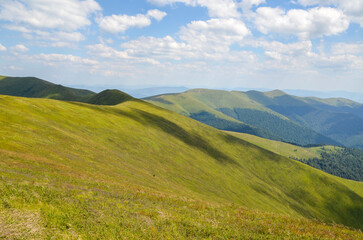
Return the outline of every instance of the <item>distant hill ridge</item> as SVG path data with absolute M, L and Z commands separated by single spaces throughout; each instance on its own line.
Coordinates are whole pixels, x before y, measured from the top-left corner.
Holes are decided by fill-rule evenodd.
M 27 97 L 38 98 L 46 98 L 62 100 L 77 101 L 84 102 L 96 93 L 88 90 L 77 89 L 66 87 L 33 77 L 7 77 L 3 76 L 0 81 L 0 94 L 6 95 Z
M 345 145 L 351 147 L 363 148 L 363 104 L 358 103 L 344 98 L 335 98 L 323 99 L 312 97 L 300 97 L 292 96 L 280 90 L 275 90 L 267 92 L 251 91 L 244 92 L 202 89 L 192 89 L 180 94 L 166 95 L 161 95 L 145 98 L 145 100 L 157 105 L 193 118 L 207 124 L 223 130 L 248 133 L 245 129 L 236 127 L 231 118 L 250 127 L 260 129 L 260 133 L 251 133 L 255 135 L 274 140 L 289 142 L 301 145 L 318 144 L 322 144 Z M 262 130 L 271 134 L 261 134 Z
M 105 90 L 97 94 L 91 91 L 87 90 L 72 88 L 59 85 L 38 78 L 32 77 L 12 77 L 0 76 L 0 94 L 7 95 L 24 97 L 39 98 L 45 98 L 61 100 L 82 102 L 100 105 L 116 105 L 125 101 L 132 100 L 135 99 L 127 94 L 119 90 Z

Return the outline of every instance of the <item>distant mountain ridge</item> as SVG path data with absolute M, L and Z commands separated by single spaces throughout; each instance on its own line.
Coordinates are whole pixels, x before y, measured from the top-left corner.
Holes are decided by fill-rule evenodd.
M 188 90 L 188 88 L 184 87 L 152 87 L 148 88 L 136 89 L 127 91 L 130 95 L 136 98 L 143 98 L 158 95 L 162 94 L 175 93 L 180 93 Z
M 134 98 L 127 94 L 119 90 L 105 90 L 97 94 L 97 93 L 88 90 L 72 88 L 59 85 L 38 78 L 32 77 L 12 77 L 0 76 L 0 94 L 5 95 L 25 97 L 36 98 L 44 98 L 60 100 L 71 101 L 75 101 L 99 105 L 116 105 L 126 101 L 134 99 Z
M 0 80 L 0 94 L 6 95 L 26 97 L 39 98 L 47 98 L 60 100 L 77 101 L 85 102 L 96 93 L 88 90 L 78 89 L 66 87 L 49 82 L 38 78 L 32 77 L 7 77 L 3 76 Z
M 240 123 L 248 125 L 255 128 L 269 132 L 273 136 L 277 136 L 284 141 L 301 145 L 316 144 L 322 144 L 345 145 L 351 147 L 363 148 L 363 104 L 358 103 L 344 98 L 337 98 L 323 99 L 311 97 L 306 98 L 289 95 L 283 91 L 277 90 L 267 92 L 251 91 L 244 92 L 238 91 L 227 91 L 203 89 L 193 89 L 180 94 L 166 95 L 160 95 L 144 99 L 149 102 L 190 117 L 220 129 L 246 133 L 243 128 L 239 129 L 230 130 L 232 124 L 226 123 L 222 126 L 217 122 L 232 118 Z M 257 136 L 277 140 L 273 137 L 251 133 Z

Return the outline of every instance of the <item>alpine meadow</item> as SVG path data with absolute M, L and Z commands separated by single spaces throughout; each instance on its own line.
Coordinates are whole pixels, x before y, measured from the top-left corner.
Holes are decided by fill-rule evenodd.
M 363 0 L 307 0 L 284 1 L 280 0 L 129 0 L 116 1 L 96 0 L 0 0 L 0 239 L 13 240 L 79 239 L 170 240 L 241 240 L 248 239 L 355 240 L 363 238 Z

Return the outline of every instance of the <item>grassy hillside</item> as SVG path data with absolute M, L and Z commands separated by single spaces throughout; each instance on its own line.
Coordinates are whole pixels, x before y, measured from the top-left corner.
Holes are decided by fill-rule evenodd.
M 230 134 L 244 140 L 254 144 L 268 150 L 280 155 L 291 158 L 304 159 L 315 158 L 319 158 L 321 153 L 327 149 L 331 150 L 341 148 L 333 146 L 315 147 L 311 147 L 307 148 L 298 146 L 284 142 L 271 140 L 248 134 L 241 133 L 235 132 L 227 132 Z
M 46 98 L 64 100 L 85 102 L 92 96 L 96 94 L 90 90 L 77 89 L 61 86 L 63 85 L 57 85 L 37 78 L 31 77 L 0 77 L 0 94 L 6 95 L 17 96 L 29 97 L 36 98 Z
M 88 103 L 99 105 L 116 105 L 126 101 L 133 100 L 135 99 L 129 95 L 125 93 L 115 89 L 116 90 L 105 90 L 101 92 L 90 98 L 87 102 Z
M 363 209 L 362 185 L 340 179 L 260 148 L 244 141 L 193 120 L 139 101 L 128 101 L 116 106 L 101 106 L 44 99 L 34 99 L 0 96 L 0 189 L 0 232 L 6 236 L 18 236 L 27 231 L 35 236 L 57 236 L 61 238 L 82 236 L 82 238 L 114 238 L 120 234 L 126 238 L 230 238 L 262 237 L 269 233 L 276 238 L 296 236 L 335 238 L 354 238 L 362 235 L 339 226 L 330 227 L 323 224 L 294 218 L 298 217 L 316 218 L 326 222 L 335 222 L 358 228 L 363 228 L 361 220 Z M 291 217 L 264 213 L 264 211 L 290 215 Z
M 334 175 L 348 179 L 352 179 L 358 181 L 363 181 L 363 150 L 347 148 L 343 147 L 331 146 L 307 147 L 302 147 L 282 142 L 261 138 L 253 135 L 233 132 L 228 132 L 232 135 L 273 152 L 290 158 L 298 160 L 313 167 Z
M 250 91 L 245 93 L 252 99 L 262 104 L 272 110 L 296 122 L 336 141 L 341 143 L 346 146 L 352 147 L 363 148 L 363 105 L 347 99 L 337 98 L 324 99 L 314 98 L 305 98 L 292 96 L 280 91 L 264 92 Z
M 235 91 L 227 91 L 202 89 L 194 89 L 178 94 L 169 94 L 146 98 L 149 102 L 164 108 L 177 112 L 222 130 L 247 133 L 274 140 L 281 140 L 296 143 L 302 145 L 322 143 L 333 144 L 339 144 L 339 143 L 291 120 L 283 115 L 276 112 L 267 107 L 269 102 L 261 98 L 253 98 L 248 94 L 243 92 Z M 235 126 L 235 120 L 259 131 L 249 132 L 244 128 Z M 281 95 L 282 91 L 275 91 L 267 94 L 273 96 Z

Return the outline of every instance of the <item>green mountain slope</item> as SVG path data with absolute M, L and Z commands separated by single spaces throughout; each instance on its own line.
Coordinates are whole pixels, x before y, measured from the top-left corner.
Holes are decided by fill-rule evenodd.
M 321 134 L 350 147 L 354 147 L 363 148 L 363 120 L 362 113 L 363 105 L 346 99 L 332 99 L 304 98 L 292 96 L 280 91 L 263 93 L 254 91 L 250 91 L 246 93 L 250 98 L 263 104 L 268 108 L 292 120 Z
M 134 100 L 134 98 L 127 94 L 118 90 L 105 90 L 97 94 L 90 98 L 87 102 L 88 103 L 99 105 L 116 105 L 126 101 L 133 100 Z
M 340 148 L 341 147 L 329 146 L 305 147 L 303 147 L 283 142 L 271 140 L 252 135 L 243 133 L 233 132 L 227 132 L 230 134 L 237 137 L 249 142 L 253 144 L 275 153 L 289 158 L 304 159 L 315 158 L 319 158 L 321 153 L 326 149 L 331 150 Z
M 343 178 L 356 180 L 357 181 L 363 181 L 363 150 L 343 147 L 329 146 L 307 147 L 302 147 L 282 142 L 261 138 L 253 135 L 234 132 L 228 132 L 231 134 L 242 139 L 275 153 L 294 159 L 298 160 L 308 165 L 326 172 Z
M 2 77 L 0 80 L 0 94 L 6 95 L 27 97 L 38 98 L 46 98 L 64 100 L 85 102 L 92 96 L 96 94 L 88 90 L 76 89 L 54 84 L 37 78 L 31 77 Z
M 86 238 L 114 238 L 118 234 L 132 238 L 154 238 L 162 234 L 166 237 L 205 238 L 216 236 L 231 238 L 258 237 L 271 231 L 276 238 L 299 235 L 309 224 L 299 230 L 295 226 L 302 226 L 297 219 L 293 224 L 291 233 L 288 226 L 276 228 L 272 225 L 283 226 L 290 219 L 275 215 L 252 214 L 249 210 L 237 210 L 240 206 L 299 217 L 314 218 L 327 222 L 340 223 L 362 229 L 363 200 L 361 184 L 344 180 L 324 173 L 303 164 L 278 155 L 193 120 L 140 101 L 128 101 L 115 106 L 102 106 L 45 99 L 34 99 L 0 96 L 0 189 L 0 209 L 1 213 L 0 228 L 7 222 L 26 222 L 33 218 L 34 227 L 42 233 L 66 237 L 82 236 Z M 316 223 L 316 228 L 325 228 L 320 224 Z M 340 232 L 349 234 L 348 229 Z M 11 232 L 16 224 L 9 227 Z
M 199 89 L 193 89 L 180 94 L 161 95 L 144 99 L 152 103 L 159 106 L 191 117 L 204 123 L 223 130 L 247 133 L 270 139 L 296 143 L 301 145 L 325 143 L 328 144 L 339 144 L 339 143 L 318 133 L 313 130 L 294 121 L 268 108 L 269 98 L 264 96 L 265 99 L 259 98 L 252 98 L 249 94 L 237 91 L 227 92 L 229 91 Z M 234 127 L 234 123 L 232 119 L 249 126 L 254 129 L 258 129 L 257 133 L 247 131 L 243 128 Z M 278 94 L 280 92 L 274 92 L 272 96 Z

